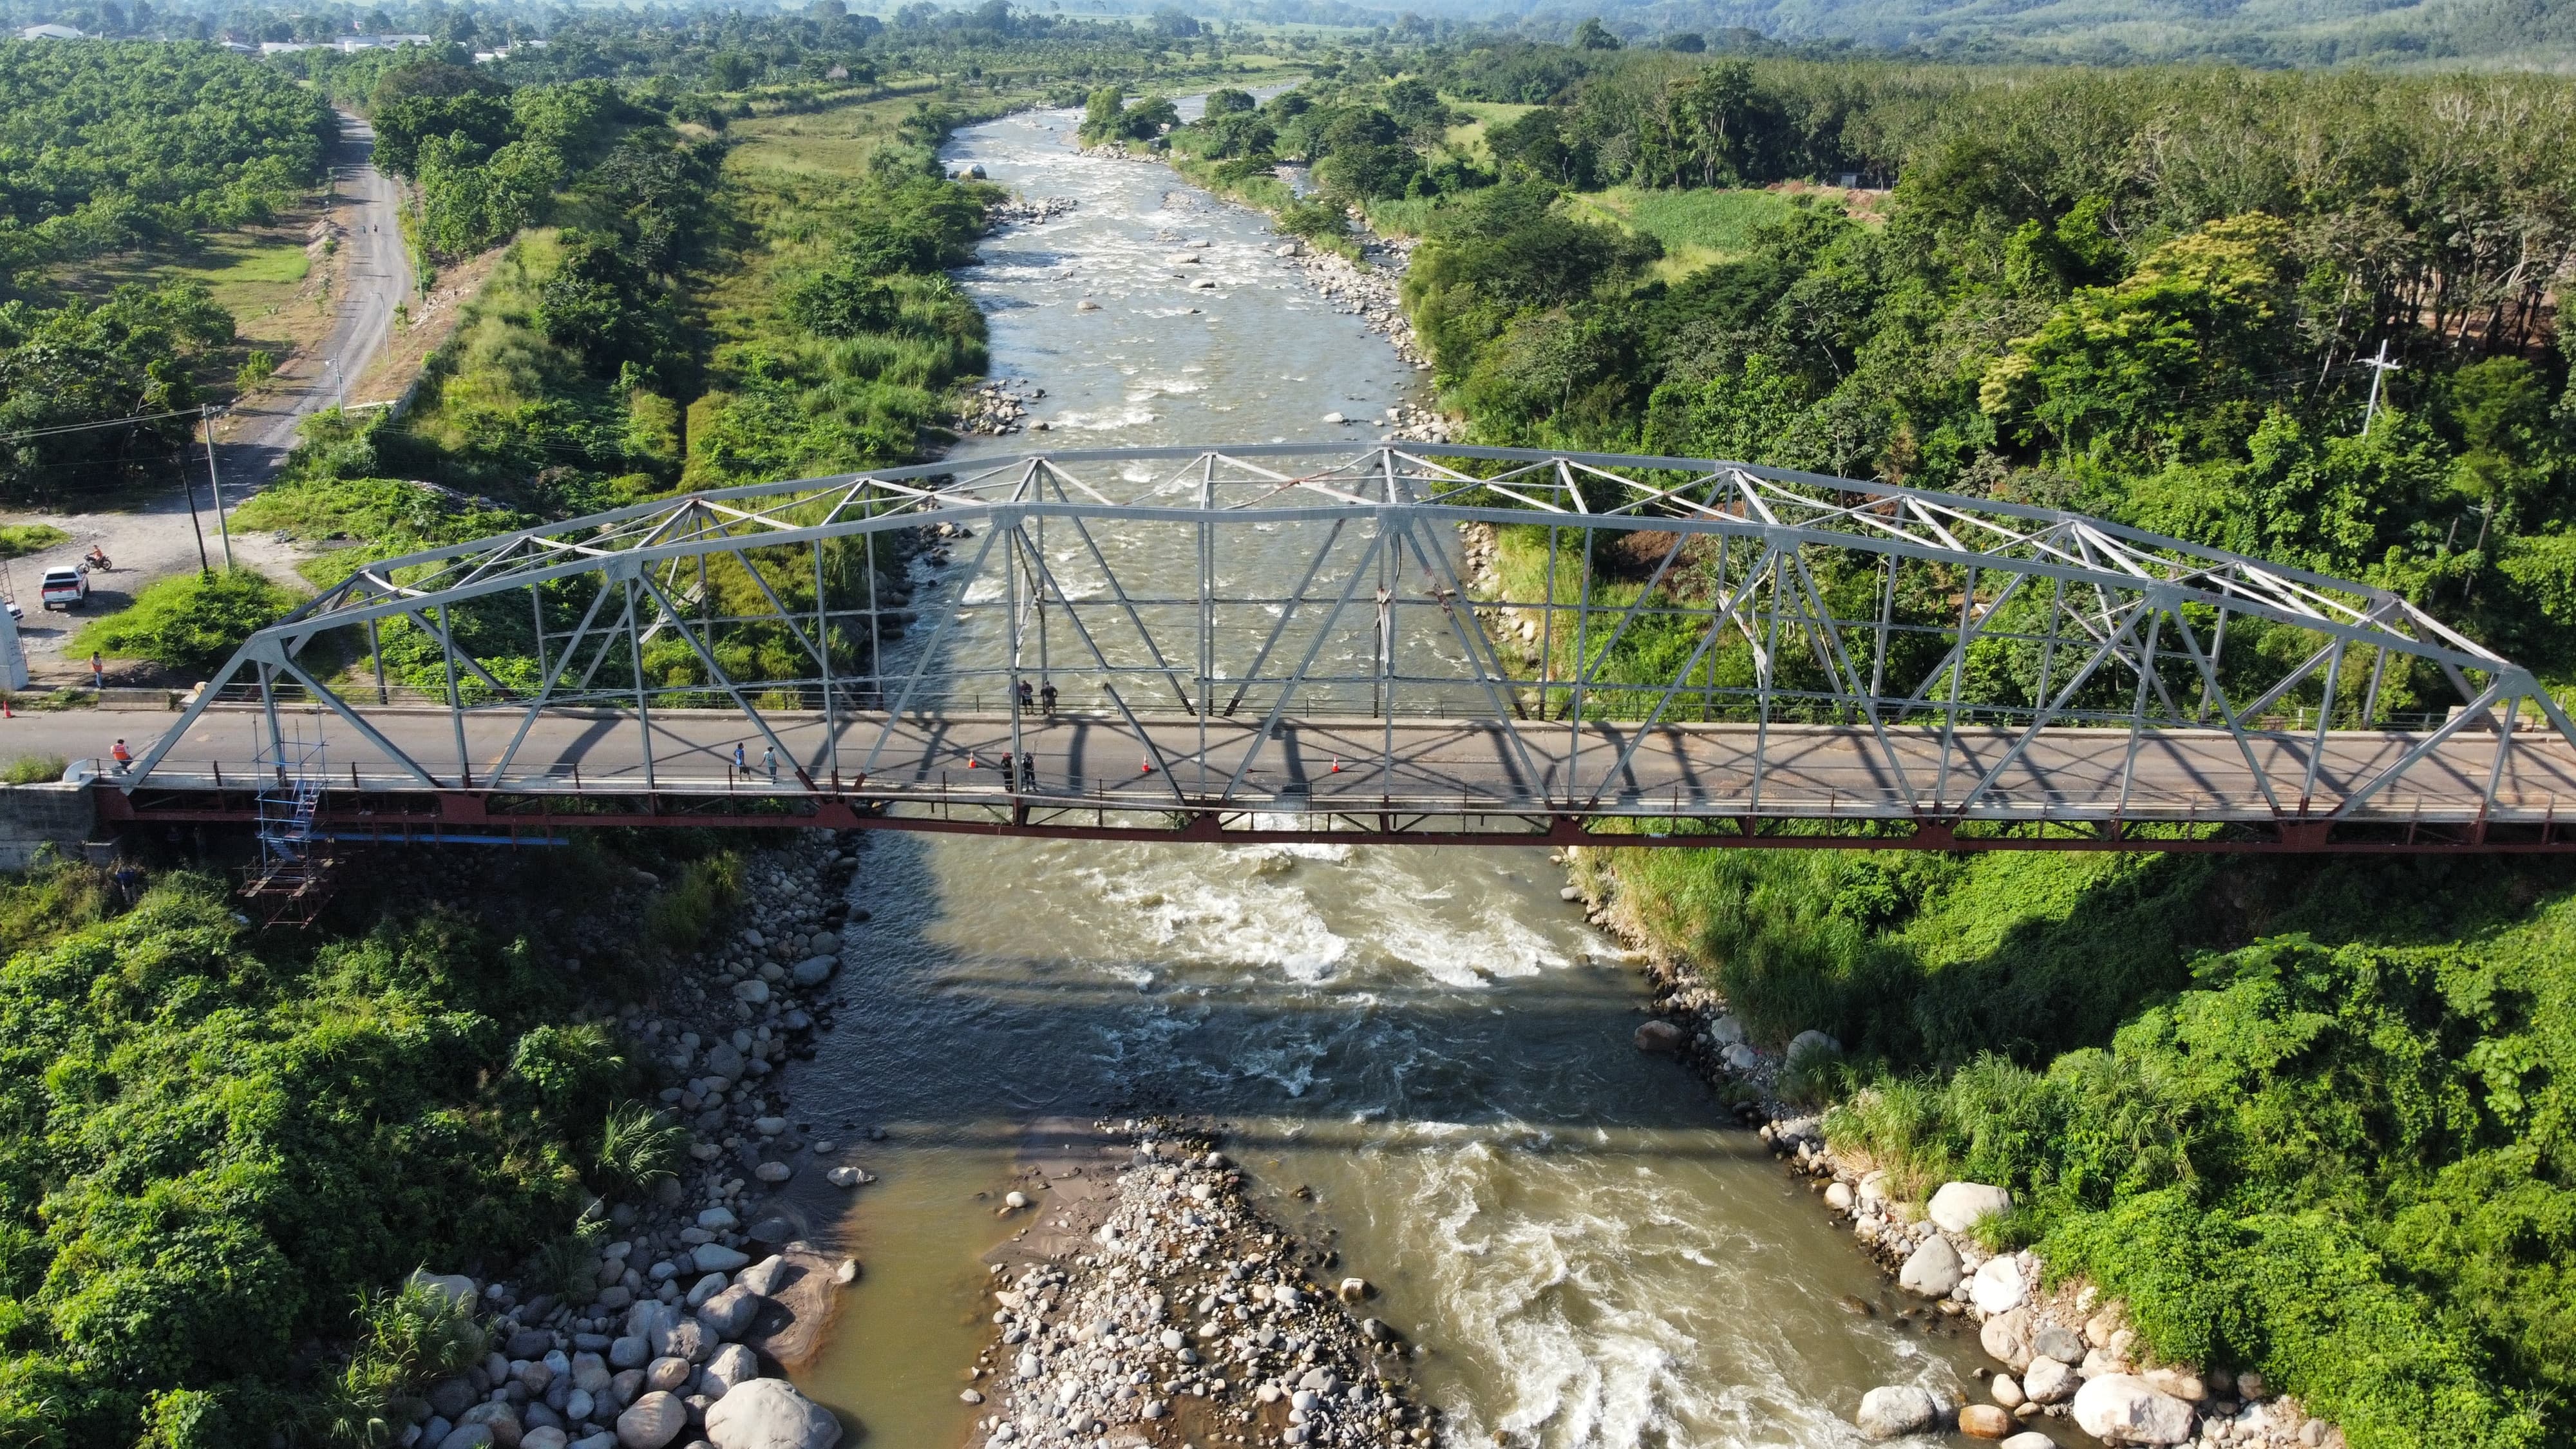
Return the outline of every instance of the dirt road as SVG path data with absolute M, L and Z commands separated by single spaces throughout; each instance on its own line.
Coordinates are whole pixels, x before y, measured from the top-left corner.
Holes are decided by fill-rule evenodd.
M 362 119 L 343 111 L 343 140 L 329 213 L 344 263 L 333 325 L 319 348 L 290 358 L 258 400 L 219 423 L 218 461 L 226 505 L 234 505 L 269 482 L 291 451 L 304 416 L 338 402 L 344 379 L 358 378 L 391 332 L 395 308 L 413 294 L 413 273 L 400 236 L 394 184 L 371 164 L 373 132 Z M 20 630 L 31 670 L 40 681 L 86 677 L 85 662 L 61 658 L 68 640 L 87 619 L 125 607 L 144 583 L 199 566 L 198 525 L 192 522 L 187 494 L 175 488 L 134 511 L 63 514 L 0 513 L 0 522 L 43 522 L 71 533 L 71 542 L 0 565 L 0 593 L 17 599 L 27 614 Z M 116 568 L 93 577 L 91 603 L 78 615 L 43 611 L 36 606 L 36 584 L 45 569 L 72 565 L 95 544 L 106 550 Z M 285 579 L 300 548 L 237 533 L 232 540 L 235 560 Z M 224 557 L 220 532 L 207 503 L 202 448 L 192 458 L 206 557 L 220 566 Z

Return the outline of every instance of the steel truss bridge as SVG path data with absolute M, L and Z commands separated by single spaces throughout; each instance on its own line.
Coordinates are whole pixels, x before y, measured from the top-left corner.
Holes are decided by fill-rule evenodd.
M 111 815 L 149 821 L 253 819 L 262 793 L 296 792 L 318 839 L 547 839 L 578 825 L 760 824 L 1216 841 L 1276 839 L 1806 846 L 2204 850 L 2549 850 L 2569 848 L 2555 815 L 2576 800 L 2576 726 L 2532 676 L 2392 593 L 2054 510 L 1722 461 L 1434 446 L 1309 444 L 1049 453 L 908 467 L 695 494 L 366 564 L 245 645 L 109 794 Z M 286 741 L 330 736 L 327 774 L 285 780 Z

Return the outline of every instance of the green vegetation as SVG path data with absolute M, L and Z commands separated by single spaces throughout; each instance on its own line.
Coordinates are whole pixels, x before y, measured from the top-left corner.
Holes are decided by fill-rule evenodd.
M 2567 688 L 2576 678 L 2567 527 L 2576 520 L 2576 411 L 2548 297 L 2478 256 L 2457 218 L 2501 195 L 2570 195 L 2558 138 L 2576 93 L 2559 80 L 2178 72 L 1995 73 L 1473 43 L 1421 63 L 1443 94 L 1535 108 L 1477 124 L 1491 175 L 1459 189 L 1405 183 L 1420 248 L 1404 288 L 1445 396 L 1484 440 L 1750 460 L 2056 505 L 2381 584 L 2427 605 Z M 2565 970 L 2576 885 L 2562 868 L 2084 855 L 1597 851 L 1581 861 L 1641 936 L 1694 960 L 1764 1044 L 1823 1028 L 1848 1050 L 1809 1062 L 1788 1086 L 1834 1105 L 1828 1132 L 1919 1191 L 1955 1175 L 2011 1185 L 2021 1208 L 1993 1231 L 2126 1298 L 2145 1341 L 2166 1357 L 2262 1369 L 2366 1448 L 2566 1443 L 2576 1422 L 2576 1163 L 2556 1085 L 2576 1061 Z M 1546 573 L 1612 607 L 1658 592 L 1617 641 L 1551 639 L 1553 674 L 1595 670 L 1595 712 L 1643 714 L 1642 682 L 1678 672 L 1699 631 L 1678 621 L 1744 558 L 1702 542 L 1656 579 L 1664 544 L 1582 551 L 1536 526 L 1501 529 L 1497 561 L 1510 594 L 1534 598 Z M 1750 646 L 1710 650 L 1682 713 L 1742 718 Z M 1830 611 L 1867 618 L 1881 576 L 1821 549 L 1808 560 Z M 1970 652 L 1981 696 L 2015 701 L 2029 651 L 1988 641 Z M 1892 182 L 1883 224 L 1826 199 L 1747 186 Z M 1898 584 L 1896 616 L 1929 622 L 1958 607 L 1956 579 Z M 1346 71 L 1339 105 L 1378 104 L 1403 80 Z M 2366 352 L 2403 359 L 2365 429 Z M 1428 177 L 1456 129 L 1401 139 Z M 2383 709 L 2422 709 L 2444 682 L 2407 678 Z M 1345 199 L 1388 185 L 1319 164 Z M 1791 691 L 1823 676 L 1784 657 L 1776 679 Z M 2558 256 L 2576 237 L 2545 225 L 2523 234 Z M 1930 671 L 1899 647 L 1892 677 Z
M 165 473 L 195 427 L 194 415 L 170 416 L 196 407 L 202 399 L 190 371 L 234 339 L 233 319 L 195 282 L 171 282 L 152 289 L 130 284 L 94 305 L 75 300 L 47 309 L 22 299 L 0 304 L 0 439 L 0 497 L 58 505 L 92 502 L 101 494 Z M 48 428 L 122 417 L 138 419 L 131 425 L 27 436 Z
M 262 220 L 320 181 L 337 126 L 319 97 L 273 69 L 210 46 L 0 41 L 0 296 L 6 296 L 14 274 L 52 262 L 82 259 Z
M 68 767 L 68 761 L 60 755 L 20 755 L 0 764 L 0 781 L 12 785 L 49 783 L 60 780 Z
M 630 1101 L 647 1083 L 604 1028 L 581 1019 L 555 943 L 530 936 L 561 891 L 602 898 L 633 871 L 589 843 L 558 852 L 539 887 L 518 888 L 497 872 L 468 916 L 359 891 L 319 936 L 257 935 L 238 922 L 221 881 L 165 875 L 120 915 L 94 869 L 58 864 L 0 885 L 0 920 L 16 950 L 1 971 L 0 1232 L 10 1245 L 0 1290 L 12 1351 L 0 1383 L 0 1423 L 13 1442 L 120 1449 L 133 1444 L 382 1443 L 422 1384 L 485 1351 L 480 1331 L 441 1294 L 392 1290 L 417 1265 L 459 1266 L 560 1239 L 598 1202 L 650 1184 L 683 1142 Z M 687 855 L 690 841 L 652 842 Z
M 0 524 L 0 559 L 13 558 L 40 551 L 68 541 L 71 535 L 61 529 L 42 524 Z
M 147 659 L 186 677 L 204 679 L 221 666 L 250 634 L 283 616 L 298 602 L 296 595 L 254 570 L 230 569 L 202 574 L 172 576 L 144 587 L 127 610 L 95 620 L 83 628 L 68 647 L 75 655 L 94 651 L 109 657 Z

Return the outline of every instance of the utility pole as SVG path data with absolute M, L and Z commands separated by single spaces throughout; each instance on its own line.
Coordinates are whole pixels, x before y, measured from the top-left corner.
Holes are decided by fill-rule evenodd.
M 212 429 L 212 411 L 201 404 L 201 421 L 205 431 L 206 460 L 208 465 L 213 508 L 216 513 L 228 570 L 234 569 L 235 564 L 224 507 L 221 497 L 215 445 Z
M 195 496 L 193 480 L 182 463 L 181 474 L 201 563 L 201 574 L 211 574 L 211 565 L 203 537 L 201 518 Z
M 2374 359 L 2362 359 L 2362 365 L 2371 367 L 2374 372 L 2366 410 L 2364 431 L 2367 435 L 2374 420 L 2384 378 L 2387 373 L 2404 370 L 2401 366 L 2388 360 L 2388 342 L 2384 337 Z

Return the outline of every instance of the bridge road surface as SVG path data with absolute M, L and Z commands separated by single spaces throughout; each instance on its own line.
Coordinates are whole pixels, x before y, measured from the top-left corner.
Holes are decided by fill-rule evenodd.
M 1514 739 L 1485 720 L 1396 720 L 1391 729 L 1380 719 L 1284 719 L 1225 804 L 1236 809 L 1400 809 L 1436 814 L 1531 810 L 1655 814 L 1912 817 L 1920 806 L 1956 808 L 2020 736 L 2008 727 L 1962 727 L 1949 739 L 1947 771 L 1940 726 L 1890 727 L 1914 801 L 1866 725 L 1665 724 L 1649 729 L 1611 785 L 1603 785 L 1635 734 L 1621 723 L 1522 723 Z M 430 774 L 437 788 L 588 794 L 769 792 L 760 764 L 768 741 L 742 714 L 719 710 L 650 711 L 650 752 L 631 712 L 548 710 L 531 722 L 505 777 L 494 775 L 526 711 L 496 706 L 463 716 L 466 770 L 459 770 L 457 725 L 443 708 L 362 708 L 366 722 Z M 2127 730 L 2068 728 L 2045 731 L 2001 772 L 1969 813 L 1986 818 L 2143 819 L 2266 822 L 2300 814 L 2312 734 L 2250 736 L 2280 806 L 2276 815 L 2234 737 L 2217 730 L 2148 731 L 2131 763 Z M 1117 714 L 1023 718 L 1018 749 L 1037 758 L 1037 798 L 1136 810 L 1215 804 L 1262 729 L 1259 717 L 1207 720 L 1183 716 L 1144 716 L 1151 756 Z M 781 745 L 780 787 L 799 792 L 799 766 L 818 788 L 878 799 L 1001 799 L 1006 792 L 996 765 L 1014 747 L 1007 713 L 905 718 L 889 733 L 878 713 L 842 716 L 836 752 L 819 712 L 762 711 Z M 2463 728 L 2364 803 L 2354 818 L 2384 821 L 2548 820 L 2576 810 L 2576 753 L 2544 728 L 2518 728 L 2490 810 L 2484 799 L 2500 736 Z M 246 786 L 256 774 L 266 725 L 257 706 L 224 704 L 206 710 L 153 770 L 156 787 Z M 175 720 L 160 714 L 68 711 L 0 721 L 0 753 L 100 757 L 119 731 L 139 760 Z M 288 735 L 326 741 L 331 787 L 417 792 L 423 784 L 347 720 L 314 706 L 279 709 Z M 2305 813 L 2318 818 L 2428 737 L 2422 733 L 2339 731 L 2328 734 Z M 755 779 L 736 779 L 730 761 L 739 743 Z

